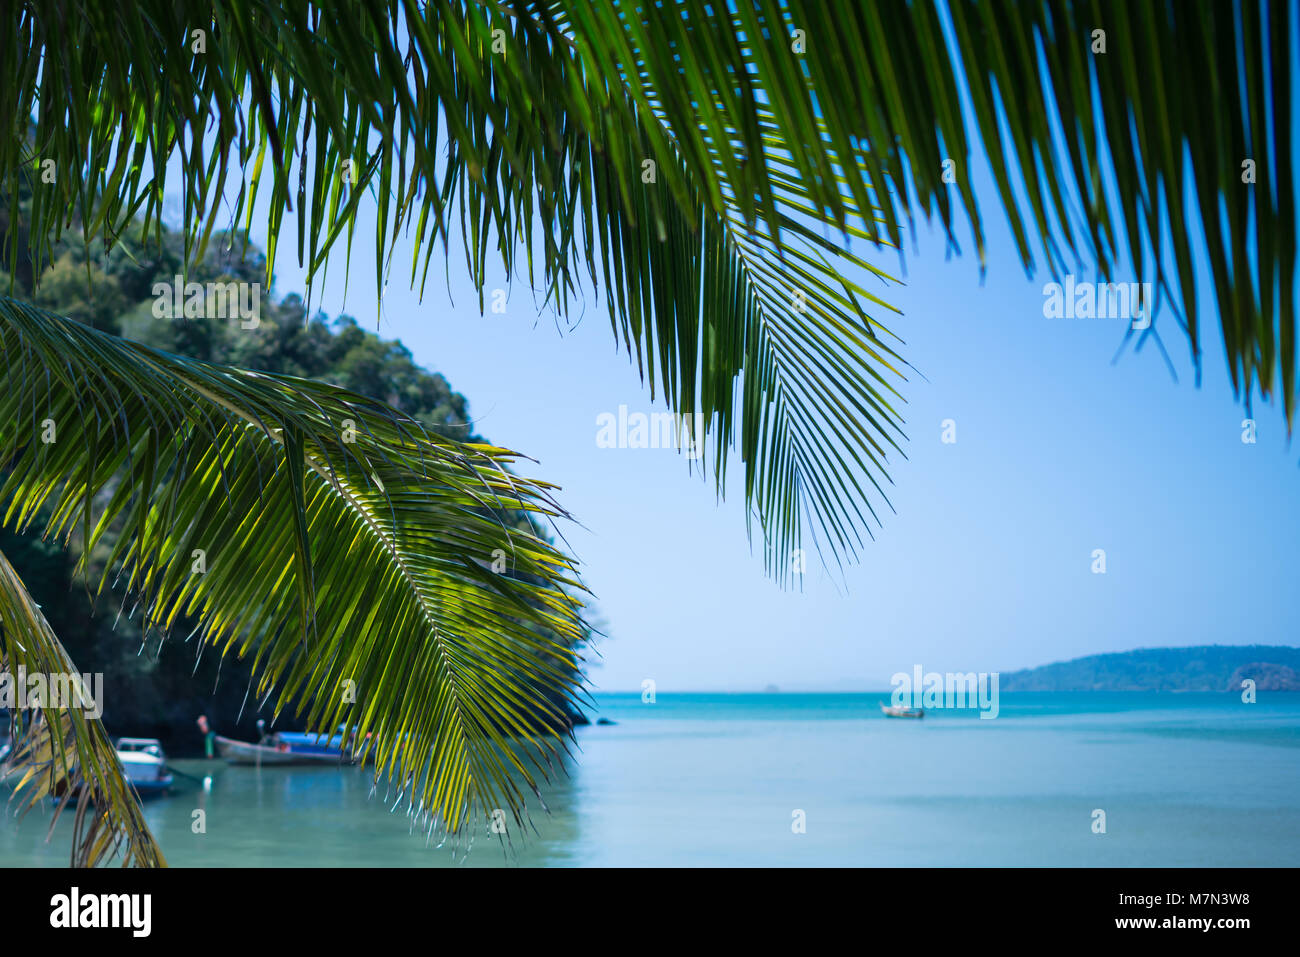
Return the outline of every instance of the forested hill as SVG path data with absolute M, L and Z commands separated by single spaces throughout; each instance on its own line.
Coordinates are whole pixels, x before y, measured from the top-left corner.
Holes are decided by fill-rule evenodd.
M 1254 679 L 1258 691 L 1300 691 L 1300 648 L 1288 646 L 1247 645 L 1243 646 L 1210 645 L 1189 647 L 1141 649 L 1125 652 L 1090 656 L 1000 675 L 1000 690 L 1007 691 L 1116 691 L 1141 690 L 1170 691 L 1240 691 L 1244 678 Z
M 291 294 L 277 300 L 263 286 L 257 323 L 232 318 L 159 318 L 155 284 L 173 285 L 183 257 L 179 237 L 164 231 L 162 248 L 133 242 L 138 230 L 106 255 L 97 242 L 86 252 L 77 241 L 60 245 L 38 284 L 33 284 L 29 260 L 20 260 L 13 278 L 0 269 L 0 293 L 165 351 L 253 370 L 319 379 L 385 401 L 447 437 L 463 441 L 485 441 L 474 433 L 465 397 L 452 390 L 443 376 L 421 368 L 401 342 L 384 339 L 347 317 L 309 316 L 302 297 Z M 140 630 L 116 592 L 93 599 L 80 576 L 74 576 L 77 548 L 39 540 L 39 517 L 32 532 L 20 536 L 0 530 L 0 548 L 17 570 L 82 673 L 104 673 L 104 723 L 111 734 L 160 737 L 171 752 L 186 754 L 200 745 L 195 716 L 205 712 L 218 732 L 234 737 L 254 737 L 257 717 L 271 718 L 269 708 L 257 714 L 257 702 L 247 699 L 250 665 L 230 657 L 222 663 L 211 650 L 200 657 L 194 640 L 184 641 L 194 623 L 175 628 L 170 641 L 142 643 Z M 265 284 L 265 261 L 259 249 L 225 251 L 225 236 L 213 236 L 207 259 L 190 270 L 188 282 Z M 91 578 L 95 581 L 109 550 L 92 556 Z M 532 521 L 521 512 L 501 516 L 522 529 Z M 0 214 L 0 250 L 12 233 Z M 295 728 L 292 717 L 285 714 L 276 727 Z

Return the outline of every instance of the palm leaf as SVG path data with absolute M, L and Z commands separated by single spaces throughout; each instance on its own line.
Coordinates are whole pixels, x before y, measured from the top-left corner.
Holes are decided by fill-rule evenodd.
M 836 558 L 853 553 L 886 499 L 888 453 L 903 437 L 898 393 L 905 370 L 880 319 L 887 306 L 844 278 L 868 267 L 848 243 L 897 244 L 916 215 L 937 216 L 952 243 L 962 214 L 983 262 L 983 198 L 1007 214 L 1024 267 L 1062 270 L 1069 256 L 1089 258 L 1106 277 L 1130 267 L 1165 293 L 1199 367 L 1202 339 L 1194 261 L 1206 258 L 1236 394 L 1279 395 L 1289 425 L 1295 412 L 1295 229 L 1289 65 L 1294 2 L 1227 5 L 1146 0 L 877 0 L 762 0 L 734 5 L 675 2 L 335 2 L 264 0 L 234 4 L 136 0 L 123 6 L 29 0 L 0 29 L 0 120 L 14 133 L 0 142 L 12 208 L 30 190 L 35 257 L 72 217 L 111 242 L 142 212 L 145 231 L 158 222 L 164 190 L 183 196 L 187 259 L 203 254 L 230 177 L 241 184 L 230 218 L 248 228 L 257 197 L 269 189 L 268 276 L 286 212 L 297 215 L 298 260 L 315 277 L 342 236 L 350 257 L 357 204 L 369 195 L 379 211 L 373 245 L 379 295 L 398 239 L 415 230 L 411 280 L 423 289 L 435 244 L 446 248 L 456 226 L 481 297 L 492 260 L 544 287 L 546 300 L 564 314 L 584 282 L 602 286 L 615 334 L 651 386 L 678 412 L 704 416 L 721 489 L 728 455 L 741 454 L 747 501 L 763 532 L 771 569 L 782 575 L 806 527 Z M 994 193 L 977 198 L 968 176 L 977 144 L 990 155 Z M 1242 184 L 1242 161 L 1255 158 L 1259 182 Z M 59 178 L 44 184 L 36 164 L 49 160 Z M 1105 29 L 1106 53 L 1092 53 L 1094 29 Z M 642 182 L 645 161 L 656 162 L 656 182 Z M 204 31 L 204 53 L 193 52 L 195 29 Z M 167 160 L 180 153 L 179 184 Z
M 51 834 L 62 813 L 75 801 L 71 866 L 94 866 L 121 858 L 122 865 L 162 866 L 166 863 L 142 816 L 138 799 L 124 779 L 119 759 L 100 721 L 72 703 L 49 700 L 31 714 L 17 735 L 5 776 L 15 780 L 11 801 L 22 801 L 25 814 L 50 797 L 59 799 L 50 826 Z M 0 671 L 23 677 L 30 675 L 57 676 L 64 680 L 78 676 L 74 665 L 6 557 L 0 553 Z M 25 712 L 15 712 L 14 722 L 23 723 Z
M 259 682 L 249 691 L 257 702 L 274 696 L 274 714 L 291 707 L 314 732 L 349 724 L 370 740 L 378 774 L 394 782 L 426 825 L 457 833 L 476 815 L 507 807 L 522 822 L 526 797 L 565 748 L 566 707 L 579 693 L 578 647 L 586 635 L 574 594 L 581 588 L 570 560 L 542 538 L 513 529 L 503 516 L 522 511 L 544 522 L 563 517 L 547 485 L 513 474 L 511 452 L 442 439 L 384 404 L 321 383 L 252 373 L 167 355 L 0 297 L 0 337 L 5 363 L 0 421 L 15 423 L 0 439 L 6 523 L 21 531 L 45 513 L 44 534 L 63 540 L 78 535 L 84 558 L 112 529 L 117 538 L 99 589 L 115 574 L 137 600 L 144 630 L 165 633 L 195 619 L 203 646 L 253 659 Z M 511 575 L 490 571 L 498 554 L 510 556 Z

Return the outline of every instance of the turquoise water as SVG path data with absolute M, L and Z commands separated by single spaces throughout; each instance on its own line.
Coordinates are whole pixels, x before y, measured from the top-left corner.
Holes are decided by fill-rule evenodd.
M 171 864 L 185 866 L 520 866 L 553 865 L 819 866 L 1050 865 L 1115 866 L 1300 865 L 1300 694 L 1263 694 L 1250 706 L 1231 694 L 1003 693 L 999 718 L 981 721 L 975 711 L 932 711 L 921 721 L 885 720 L 877 707 L 886 694 L 664 695 L 647 705 L 636 694 L 599 696 L 600 713 L 618 724 L 577 729 L 578 752 L 567 777 L 542 789 L 549 811 L 532 814 L 536 832 L 507 852 L 485 833 L 466 856 L 429 845 L 380 794 L 372 796 L 366 772 L 355 768 L 230 768 L 220 762 L 176 761 L 179 768 L 211 779 L 209 790 L 193 784 L 145 808 Z M 44 808 L 16 826 L 10 816 L 0 828 L 0 865 L 62 864 L 68 849 L 65 823 L 46 845 Z M 191 826 L 196 808 L 206 813 L 206 833 L 194 834 Z M 1106 834 L 1092 833 L 1095 808 L 1106 812 Z M 796 812 L 802 812 L 804 832 L 795 834 Z

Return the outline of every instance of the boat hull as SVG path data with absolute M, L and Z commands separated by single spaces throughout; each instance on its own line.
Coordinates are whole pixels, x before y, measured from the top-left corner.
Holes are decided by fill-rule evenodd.
M 337 765 L 342 762 L 339 754 L 316 754 L 296 752 L 279 748 L 237 741 L 219 736 L 215 736 L 215 741 L 219 754 L 231 765 Z
M 167 767 L 165 755 L 159 742 L 154 739 L 140 739 L 122 738 L 115 747 L 123 779 L 141 800 L 166 794 L 174 784 L 174 777 Z M 79 798 L 83 789 L 83 782 L 64 777 L 51 789 L 50 800 L 59 801 L 71 798 Z M 0 770 L 0 776 L 9 771 L 7 767 Z
M 174 782 L 174 777 L 170 774 L 163 778 L 152 781 L 131 780 L 130 783 L 132 787 L 142 799 L 164 794 L 170 789 Z

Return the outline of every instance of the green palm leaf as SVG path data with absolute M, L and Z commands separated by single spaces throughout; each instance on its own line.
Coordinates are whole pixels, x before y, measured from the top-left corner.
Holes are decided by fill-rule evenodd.
M 1169 4 L 1151 0 L 918 0 L 763 0 L 722 7 L 689 0 L 648 4 L 564 2 L 465 3 L 460 0 L 314 3 L 298 0 L 203 4 L 137 0 L 123 9 L 30 0 L 0 30 L 0 121 L 16 134 L 0 142 L 10 196 L 33 191 L 31 234 L 37 253 L 74 213 L 90 235 L 118 236 L 141 211 L 145 229 L 157 224 L 165 189 L 183 196 L 188 258 L 201 254 L 218 219 L 227 178 L 241 183 L 231 218 L 248 227 L 259 192 L 269 189 L 268 275 L 286 212 L 298 217 L 298 259 L 315 277 L 342 236 L 350 256 L 357 203 L 369 195 L 378 207 L 374 248 L 380 293 L 399 237 L 416 235 L 411 281 L 425 285 L 433 248 L 459 227 L 470 271 L 482 292 L 492 259 L 540 284 L 561 313 L 584 282 L 602 286 L 615 333 L 655 391 L 679 412 L 704 416 L 719 486 L 732 451 L 744 461 L 746 498 L 762 529 L 772 569 L 780 575 L 805 523 L 835 558 L 853 553 L 885 499 L 887 454 L 903 438 L 898 391 L 905 371 L 880 320 L 888 306 L 842 278 L 868 266 L 845 241 L 896 244 L 916 214 L 937 216 L 953 242 L 958 215 L 968 216 L 982 262 L 984 219 L 968 175 L 976 143 L 992 158 L 996 202 L 1009 218 L 1025 268 L 1063 269 L 1068 255 L 1086 256 L 1108 277 L 1130 259 L 1139 280 L 1154 279 L 1200 360 L 1195 254 L 1206 255 L 1235 389 L 1242 398 L 1279 395 L 1289 424 L 1295 411 L 1295 221 L 1291 155 L 1289 49 L 1294 4 Z M 1244 185 L 1241 164 L 1253 157 L 1260 180 Z M 49 184 L 38 176 L 47 160 L 59 177 Z M 1105 30 L 1105 52 L 1093 52 L 1095 29 Z M 646 160 L 656 163 L 654 183 L 643 182 Z M 166 160 L 180 153 L 179 184 Z
M 71 866 L 92 866 L 121 858 L 122 865 L 162 866 L 166 863 L 144 820 L 136 796 L 125 781 L 119 759 L 100 722 L 69 702 L 46 701 L 29 716 L 29 723 L 18 732 L 5 777 L 13 779 L 12 801 L 22 801 L 25 814 L 49 797 L 59 798 L 50 826 L 51 833 L 63 812 L 75 801 Z M 23 677 L 30 675 L 72 677 L 78 672 L 6 557 L 0 554 L 0 671 Z M 15 712 L 15 721 L 22 722 L 23 712 Z
M 569 725 L 563 704 L 578 695 L 578 646 L 586 636 L 574 594 L 580 587 L 570 560 L 543 539 L 512 528 L 502 517 L 520 510 L 546 522 L 563 516 L 545 484 L 513 475 L 506 450 L 443 440 L 381 403 L 316 382 L 250 373 L 160 353 L 0 297 L 0 343 L 6 356 L 0 420 L 16 424 L 0 439 L 5 521 L 21 531 L 46 509 L 45 535 L 81 539 L 83 560 L 112 528 L 118 540 L 108 564 L 137 598 L 144 630 L 170 631 L 183 621 L 198 620 L 202 644 L 253 659 L 258 677 L 255 700 L 275 696 L 275 713 L 291 705 L 313 731 L 356 725 L 361 741 L 369 736 L 378 774 L 395 781 L 425 824 L 458 833 L 475 815 L 508 808 L 522 822 L 526 795 L 552 768 Z M 510 575 L 491 571 L 500 555 L 508 556 Z

